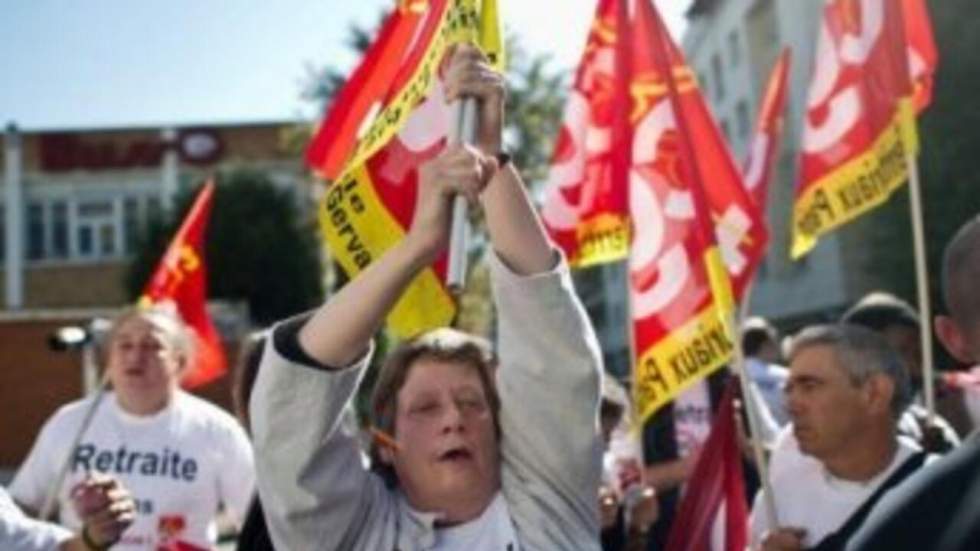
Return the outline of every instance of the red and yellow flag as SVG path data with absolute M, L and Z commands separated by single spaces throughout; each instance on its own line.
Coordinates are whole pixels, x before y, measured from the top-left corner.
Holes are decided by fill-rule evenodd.
M 907 178 L 906 154 L 916 154 L 918 148 L 908 56 L 901 2 L 886 0 L 827 0 L 818 40 L 814 74 L 809 93 L 801 150 L 801 176 L 794 203 L 792 256 L 797 259 L 812 249 L 820 236 L 883 203 Z
M 582 267 L 624 259 L 628 255 L 630 235 L 628 179 L 631 160 L 635 114 L 630 112 L 632 88 L 639 89 L 641 82 L 631 80 L 628 50 L 631 46 L 627 26 L 616 22 L 627 17 L 625 3 L 612 0 L 601 0 L 563 113 L 564 118 L 553 155 L 541 216 L 544 224 L 554 242 L 563 249 L 572 267 Z M 638 101 L 637 109 L 644 109 Z
M 629 180 L 629 205 L 633 231 L 630 247 L 628 274 L 636 357 L 633 389 L 637 412 L 643 420 L 683 390 L 728 362 L 732 352 L 731 332 L 727 320 L 762 257 L 768 238 L 764 223 L 743 182 L 742 177 L 698 89 L 695 78 L 649 0 L 639 0 L 632 20 L 624 18 L 625 10 L 618 11 L 617 36 L 628 37 L 631 97 L 630 121 L 633 131 Z
M 320 209 L 320 228 L 335 258 L 352 278 L 403 237 L 411 223 L 416 197 L 416 166 L 438 154 L 445 145 L 451 118 L 450 109 L 444 98 L 441 76 L 445 53 L 454 43 L 477 42 L 499 68 L 504 61 L 495 0 L 424 0 L 404 0 L 382 26 L 381 33 L 335 101 L 307 151 L 307 165 L 331 182 Z M 449 324 L 455 314 L 455 304 L 444 284 L 446 261 L 443 257 L 413 281 L 393 309 L 386 322 L 397 336 L 407 337 L 432 328 Z
M 207 285 L 207 276 L 204 253 L 204 233 L 211 208 L 215 184 L 210 180 L 200 191 L 190 210 L 147 284 L 139 301 L 141 307 L 170 302 L 175 307 L 194 336 L 194 354 L 181 379 L 181 384 L 186 388 L 201 386 L 222 376 L 227 370 L 227 362 L 220 338 L 206 309 Z
M 905 33 L 908 46 L 909 70 L 913 85 L 914 100 L 916 111 L 920 113 L 931 103 L 932 97 L 933 77 L 936 71 L 938 63 L 938 52 L 934 39 L 930 17 L 925 0 L 902 0 L 903 17 L 905 25 Z
M 764 216 L 766 211 L 768 191 L 783 129 L 791 56 L 790 49 L 786 48 L 782 52 L 772 70 L 765 90 L 756 124 L 756 131 L 752 141 L 743 172 L 745 184 L 752 195 L 760 213 Z

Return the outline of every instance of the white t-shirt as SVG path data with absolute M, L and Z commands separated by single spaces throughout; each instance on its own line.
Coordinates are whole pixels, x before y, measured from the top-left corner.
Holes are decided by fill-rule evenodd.
M 499 491 L 493 500 L 479 517 L 467 523 L 437 530 L 436 535 L 437 541 L 430 551 L 519 551 L 519 545 L 506 502 Z
M 162 411 L 149 416 L 134 416 L 121 410 L 114 392 L 105 397 L 74 454 L 66 481 L 61 487 L 58 501 L 61 524 L 76 531 L 81 526 L 69 498 L 71 490 L 92 470 L 119 478 L 136 500 L 137 518 L 114 549 L 155 549 L 161 544 L 179 541 L 207 548 L 216 540 L 215 517 L 221 503 L 236 520 L 243 517 L 254 490 L 254 467 L 250 443 L 243 429 L 233 417 L 212 404 L 179 390 L 172 403 Z M 21 466 L 10 487 L 13 498 L 28 507 L 40 509 L 69 452 L 69 448 L 93 399 L 89 397 L 62 407 L 46 422 L 29 455 Z
M 812 547 L 843 525 L 850 517 L 899 466 L 920 449 L 916 443 L 910 439 L 899 437 L 895 457 L 886 469 L 868 481 L 858 482 L 840 479 L 830 474 L 819 460 L 801 452 L 789 425 L 777 440 L 770 464 L 770 474 L 778 520 L 783 527 L 805 528 L 804 547 Z M 750 517 L 752 549 L 761 546 L 762 537 L 770 528 L 761 489 L 756 495 Z

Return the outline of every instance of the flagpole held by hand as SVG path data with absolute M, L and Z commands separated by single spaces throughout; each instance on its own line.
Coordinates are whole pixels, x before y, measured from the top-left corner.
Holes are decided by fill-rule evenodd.
M 454 296 L 458 296 L 464 289 L 467 269 L 467 253 L 469 237 L 468 206 L 466 198 L 461 196 L 456 196 L 453 203 L 452 218 L 447 267 L 447 285 L 450 291 Z M 453 119 L 451 123 L 448 139 L 450 145 L 467 144 L 471 145 L 475 143 L 477 131 L 477 99 L 466 97 L 453 103 Z
M 103 374 L 100 383 L 94 393 L 93 399 L 87 410 L 80 426 L 71 443 L 68 454 L 63 461 L 62 465 L 40 511 L 39 518 L 43 520 L 50 520 L 55 508 L 60 490 L 66 478 L 77 449 L 83 436 L 91 424 L 98 409 L 106 393 L 109 384 L 108 369 Z

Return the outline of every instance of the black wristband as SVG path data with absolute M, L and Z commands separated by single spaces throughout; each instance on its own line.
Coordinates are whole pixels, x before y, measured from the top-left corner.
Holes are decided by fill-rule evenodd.
M 498 164 L 498 170 L 503 168 L 511 163 L 511 156 L 507 153 L 503 151 L 499 151 L 495 156 L 495 158 Z

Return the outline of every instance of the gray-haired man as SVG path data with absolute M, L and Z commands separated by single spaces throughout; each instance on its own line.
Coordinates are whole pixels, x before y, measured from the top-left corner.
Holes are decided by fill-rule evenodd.
M 881 495 L 921 466 L 925 457 L 914 442 L 897 436 L 896 420 L 912 399 L 909 376 L 896 352 L 880 335 L 862 327 L 841 324 L 816 326 L 803 330 L 794 340 L 790 356 L 790 375 L 786 388 L 787 406 L 792 424 L 792 437 L 775 450 L 770 474 L 780 526 L 771 527 L 758 497 L 751 518 L 753 547 L 771 551 L 805 549 L 840 549 Z

